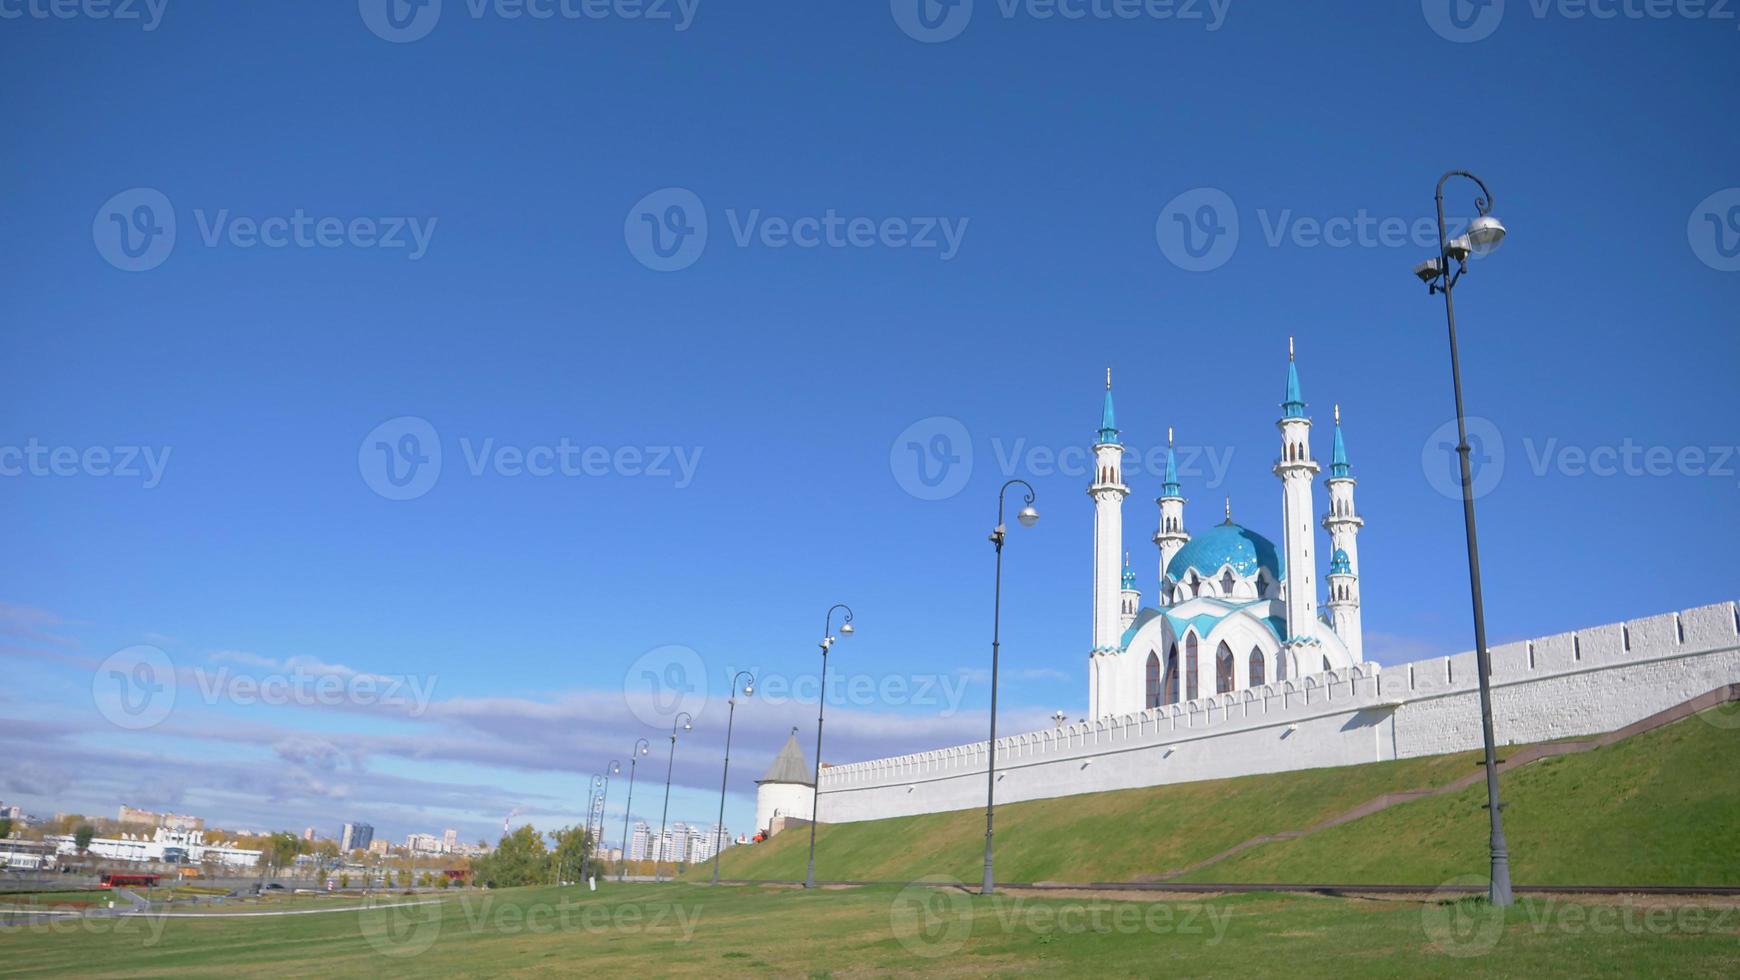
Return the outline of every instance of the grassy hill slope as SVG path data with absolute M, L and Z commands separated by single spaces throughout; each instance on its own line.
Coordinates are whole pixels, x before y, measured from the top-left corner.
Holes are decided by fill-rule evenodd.
M 1503 776 L 1507 826 L 1517 882 L 1620 884 L 1680 883 L 1740 884 L 1740 730 L 1693 718 L 1603 749 L 1539 762 Z M 997 812 L 997 874 L 1004 881 L 1131 881 L 1153 878 L 1215 855 L 1256 836 L 1303 829 L 1387 792 L 1445 785 L 1474 770 L 1479 754 L 1466 754 L 1236 778 L 1001 805 Z M 1408 803 L 1301 839 L 1264 844 L 1180 880 L 1436 883 L 1486 868 L 1484 788 L 1478 784 L 1463 792 Z M 984 813 L 976 809 L 818 828 L 817 876 L 827 880 L 910 880 L 936 874 L 974 883 L 982 874 Z M 722 876 L 763 880 L 804 878 L 807 835 L 801 827 L 760 845 L 730 849 L 722 859 Z

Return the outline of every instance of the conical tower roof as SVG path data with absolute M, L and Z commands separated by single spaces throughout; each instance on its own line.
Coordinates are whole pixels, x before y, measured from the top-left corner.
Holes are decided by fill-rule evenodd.
M 791 733 L 770 767 L 761 779 L 757 780 L 758 784 L 771 782 L 799 784 L 809 786 L 813 786 L 813 771 L 806 760 L 797 739 L 797 729 L 793 728 Z

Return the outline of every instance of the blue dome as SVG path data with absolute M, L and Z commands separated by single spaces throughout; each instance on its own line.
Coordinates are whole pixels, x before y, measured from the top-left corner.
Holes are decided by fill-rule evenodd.
M 1186 572 L 1193 569 L 1201 576 L 1212 577 L 1225 565 L 1230 565 L 1236 575 L 1254 576 L 1260 568 L 1266 568 L 1277 582 L 1284 577 L 1282 560 L 1274 544 L 1260 534 L 1228 521 L 1192 538 L 1173 557 L 1166 569 L 1167 576 L 1176 581 L 1182 581 Z

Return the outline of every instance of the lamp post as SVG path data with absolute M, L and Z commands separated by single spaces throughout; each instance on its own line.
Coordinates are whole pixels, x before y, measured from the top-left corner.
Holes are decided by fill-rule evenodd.
M 591 793 L 589 797 L 585 823 L 582 830 L 579 874 L 581 882 L 585 882 L 588 863 L 588 855 L 585 838 L 592 825 L 595 813 L 597 813 L 600 805 L 601 792 L 607 792 L 608 778 L 595 772 L 591 778 Z M 557 885 L 564 884 L 562 877 L 563 869 L 559 860 L 557 866 Z
M 719 880 L 719 862 L 723 847 L 723 815 L 727 785 L 729 765 L 729 754 L 734 718 L 735 701 L 738 681 L 746 676 L 749 680 L 744 684 L 743 691 L 744 696 L 753 696 L 754 686 L 754 676 L 748 670 L 739 670 L 732 680 L 731 696 L 728 700 L 728 722 L 723 765 L 719 817 L 716 826 L 716 847 L 713 864 L 712 883 L 717 884 Z
M 595 811 L 589 813 L 584 833 L 592 836 L 590 851 L 592 855 L 592 865 L 595 875 L 603 863 L 599 855 L 601 848 L 610 777 L 620 773 L 620 762 L 613 759 L 606 768 L 603 777 L 603 792 L 595 797 L 596 805 Z M 583 837 L 583 855 L 588 853 L 587 842 Z M 582 884 L 586 880 L 583 862 Z M 596 834 L 592 829 L 595 822 L 597 827 Z
M 824 634 L 820 644 L 822 660 L 820 690 L 818 700 L 818 718 L 815 763 L 812 791 L 812 815 L 810 823 L 808 866 L 806 874 L 805 889 L 815 888 L 815 864 L 814 857 L 819 799 L 819 773 L 822 745 L 823 716 L 826 697 L 826 677 L 828 652 L 837 639 L 832 635 L 832 616 L 837 611 L 844 611 L 840 634 L 848 637 L 854 633 L 853 614 L 849 607 L 841 602 L 829 608 L 825 618 Z
M 1001 555 L 1006 534 L 1004 515 L 1005 494 L 1010 486 L 1018 484 L 1025 488 L 1024 506 L 1016 517 L 1023 527 L 1033 527 L 1040 516 L 1033 506 L 1035 493 L 1031 485 L 1020 479 L 1011 479 L 999 490 L 997 523 L 989 537 L 994 546 L 996 555 L 990 713 L 990 727 L 988 744 L 988 773 L 984 871 L 981 894 L 991 894 L 994 890 L 993 853 L 993 814 L 994 810 L 996 717 L 1000 637 L 1000 603 Z
M 674 761 L 674 752 L 679 726 L 683 731 L 692 730 L 692 715 L 685 711 L 679 713 L 673 720 L 673 726 L 670 735 L 670 746 L 668 759 L 663 810 L 661 816 L 661 829 L 657 841 L 658 855 L 654 862 L 655 881 L 662 881 L 662 872 L 660 868 L 664 854 L 664 837 L 668 812 L 669 795 Z
M 629 822 L 631 818 L 632 798 L 634 779 L 638 758 L 648 754 L 651 745 L 645 737 L 636 740 L 630 754 L 631 762 L 631 771 L 628 792 L 628 802 L 625 806 L 624 833 L 622 840 L 622 858 L 619 862 L 619 882 L 625 881 L 627 855 L 629 848 Z
M 1491 884 L 1489 898 L 1496 907 L 1513 903 L 1508 851 L 1503 830 L 1490 687 L 1490 654 L 1487 646 L 1476 529 L 1475 508 L 1456 332 L 1453 290 L 1466 268 L 1468 254 L 1485 255 L 1498 247 L 1507 233 L 1503 224 L 1491 214 L 1492 195 L 1480 178 L 1464 170 L 1451 170 L 1438 180 L 1435 198 L 1440 247 L 1439 257 L 1417 265 L 1414 273 L 1429 286 L 1429 293 L 1444 295 L 1458 434 L 1458 455 L 1478 668 L 1490 829 Z M 1476 198 L 1477 217 L 1471 222 L 1467 233 L 1452 240 L 1447 238 L 1444 214 L 1444 187 L 1449 178 L 1461 176 L 1478 184 L 1481 196 Z M 1452 258 L 1457 264 L 1454 272 L 1449 268 Z

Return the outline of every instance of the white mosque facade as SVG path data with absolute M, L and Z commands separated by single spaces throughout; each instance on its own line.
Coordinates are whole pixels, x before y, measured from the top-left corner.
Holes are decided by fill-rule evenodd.
M 1157 504 L 1158 594 L 1155 606 L 1143 607 L 1123 537 L 1123 504 L 1131 489 L 1123 482 L 1121 433 L 1116 423 L 1109 370 L 1100 427 L 1094 450 L 1097 471 L 1088 492 L 1094 503 L 1093 642 L 1089 657 L 1089 718 L 1126 714 L 1363 663 L 1357 537 L 1364 524 L 1354 505 L 1354 486 L 1337 409 L 1326 513 L 1316 513 L 1316 486 L 1320 470 L 1311 450 L 1311 423 L 1290 349 L 1285 393 L 1278 422 L 1279 450 L 1273 469 L 1281 487 L 1281 545 L 1233 521 L 1229 502 L 1223 522 L 1192 534 L 1169 434 L 1166 470 Z M 1319 574 L 1315 527 L 1319 522 L 1329 536 L 1328 574 Z

